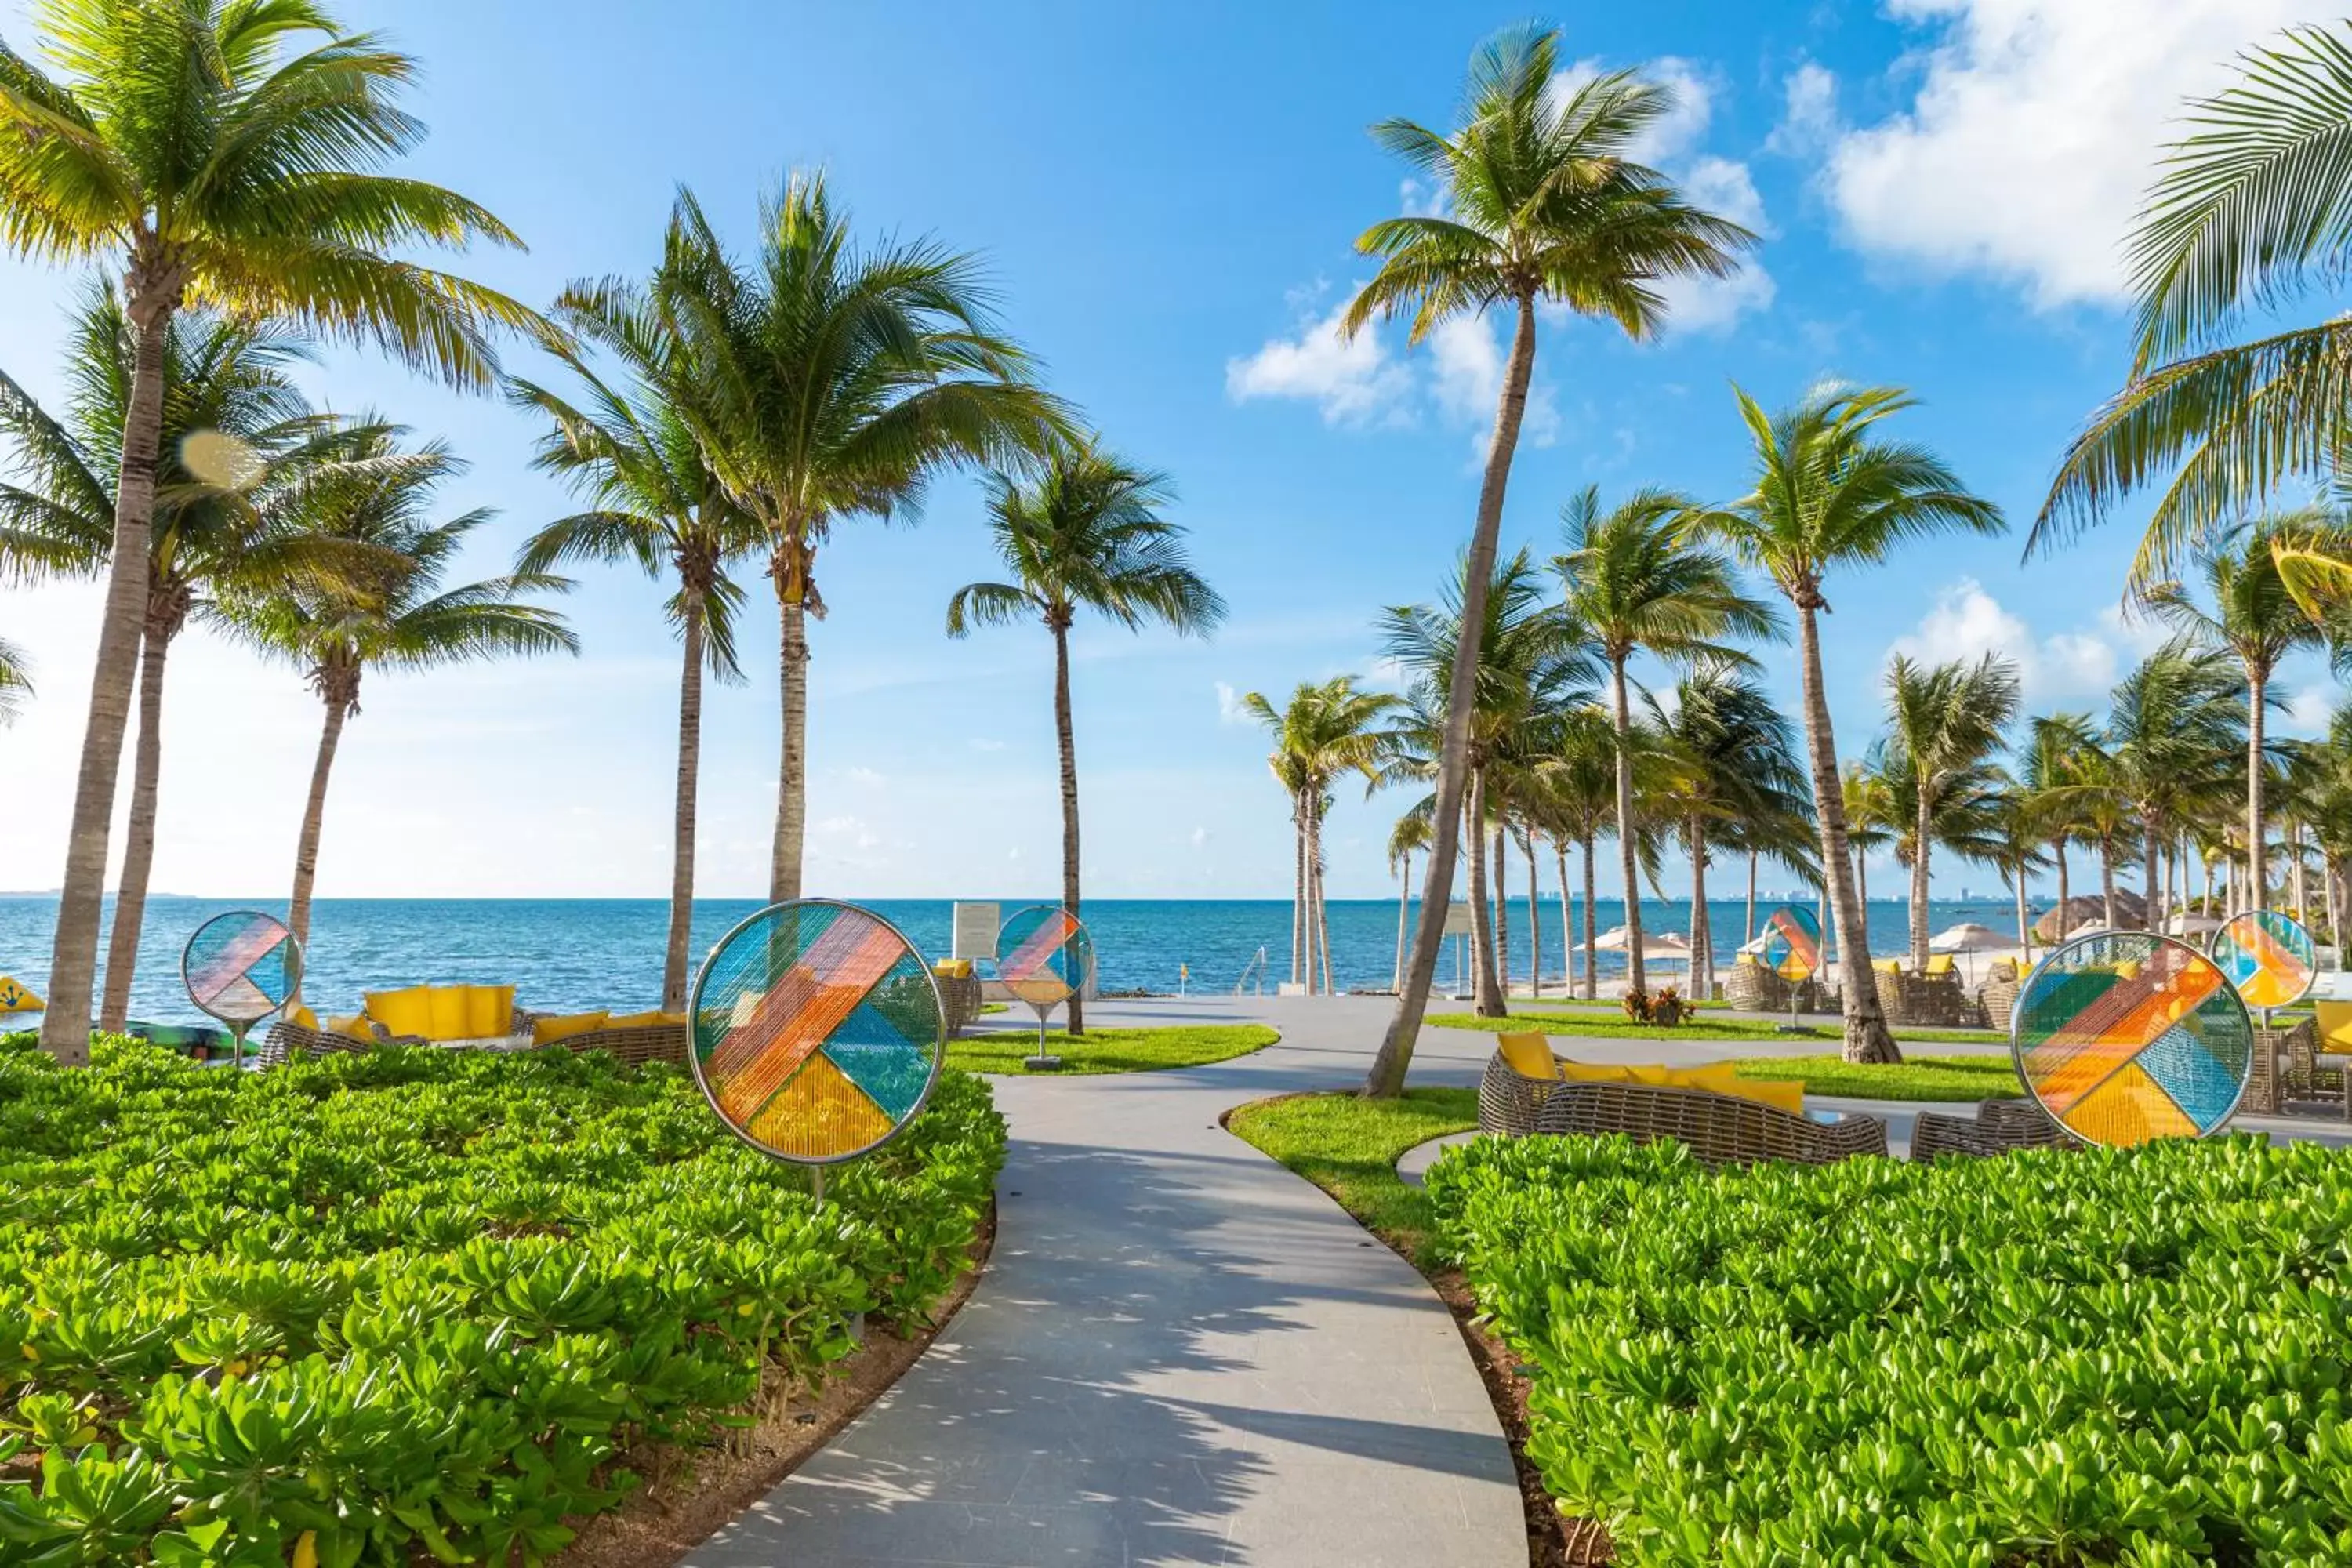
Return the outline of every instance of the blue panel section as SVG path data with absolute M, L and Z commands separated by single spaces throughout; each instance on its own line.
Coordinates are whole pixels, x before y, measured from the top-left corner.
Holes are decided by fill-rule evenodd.
M 845 1031 L 822 1047 L 822 1054 L 874 1101 L 894 1123 L 903 1121 L 916 1109 L 929 1080 L 933 1064 L 929 1048 L 907 1043 L 901 1037 L 887 1041 L 872 1031 Z
M 2188 1029 L 2177 1024 L 2152 1041 L 2137 1055 L 2137 1063 L 2201 1130 L 2210 1132 L 2226 1118 L 2240 1091 L 2242 1074 L 2223 1063 Z

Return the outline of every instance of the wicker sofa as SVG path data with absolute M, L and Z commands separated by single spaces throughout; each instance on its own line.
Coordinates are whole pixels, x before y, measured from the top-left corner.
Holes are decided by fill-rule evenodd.
M 1955 1028 L 1985 1026 L 1986 1013 L 1982 1005 L 1966 991 L 1957 972 L 1948 968 L 1936 973 L 1919 973 L 1898 967 L 1890 969 L 1881 965 L 1874 975 L 1884 1017 L 1890 1026 Z
M 1819 1011 L 1819 984 L 1812 979 L 1792 983 L 1746 953 L 1734 965 L 1725 988 L 1727 999 L 1738 1009 L 1779 1013 Z
M 1827 1125 L 1753 1099 L 1685 1085 L 1603 1082 L 1571 1078 L 1544 1079 L 1518 1071 L 1499 1048 L 1487 1065 L 1478 1093 L 1481 1131 L 1512 1136 L 1544 1133 L 1623 1134 L 1642 1142 L 1670 1136 L 1686 1143 L 1703 1162 L 1743 1163 L 1776 1158 L 1821 1164 L 1857 1153 L 1887 1152 L 1886 1126 L 1875 1119 L 1852 1116 Z
M 1983 1102 L 1972 1119 L 1939 1112 L 1921 1112 L 1916 1120 L 1909 1153 L 1913 1161 L 1928 1161 L 1950 1155 L 1991 1157 L 2027 1148 L 2078 1146 L 2040 1106 L 2024 1100 L 1996 1100 Z
M 935 962 L 932 968 L 943 1005 L 946 1031 L 950 1038 L 959 1036 L 981 1016 L 983 1004 L 982 983 L 976 973 L 973 961 L 966 960 Z
M 572 1052 L 608 1051 L 631 1067 L 656 1060 L 683 1065 L 687 1060 L 689 1030 L 684 1015 L 646 1014 L 617 1019 L 608 1013 L 561 1016 L 538 1014 L 509 1005 L 504 1032 L 483 1038 L 509 1040 L 520 1048 L 560 1044 Z M 285 1061 L 290 1056 L 365 1051 L 378 1045 L 447 1045 L 455 1042 L 421 1036 L 395 1034 L 366 1013 L 324 1026 L 295 1020 L 280 1020 L 269 1029 L 257 1059 L 266 1065 Z

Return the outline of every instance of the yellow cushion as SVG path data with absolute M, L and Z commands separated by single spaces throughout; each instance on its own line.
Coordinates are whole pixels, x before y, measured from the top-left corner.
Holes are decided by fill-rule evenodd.
M 1602 1083 L 1625 1083 L 1633 1081 L 1632 1069 L 1617 1064 L 1588 1064 L 1558 1058 L 1557 1064 L 1560 1077 L 1570 1081 Z
M 376 1037 L 368 1026 L 370 1021 L 368 1014 L 362 1013 L 341 1018 L 331 1017 L 327 1020 L 326 1032 L 364 1042 L 374 1043 Z
M 1741 952 L 1737 955 L 1737 963 L 1740 965 L 1756 966 L 1760 963 L 1757 954 L 1747 952 Z
M 1497 1036 L 1498 1048 L 1507 1065 L 1520 1076 L 1545 1080 L 1557 1079 L 1558 1069 L 1546 1036 L 1537 1032 L 1504 1032 Z
M 1673 1082 L 1672 1069 L 1658 1064 L 1633 1065 L 1626 1069 L 1632 1083 L 1653 1087 L 1679 1087 Z
M 319 1031 L 318 1018 L 314 1011 L 307 1005 L 298 1005 L 286 1015 L 287 1021 L 297 1026 L 314 1033 Z
M 942 978 L 958 979 L 970 978 L 973 972 L 973 960 L 961 960 L 940 961 L 934 965 L 934 972 Z
M 428 988 L 428 1011 L 430 1022 L 426 1038 L 436 1041 L 457 1040 L 470 1037 L 469 994 L 467 987 L 436 985 Z
M 1738 1080 L 1736 1068 L 1730 1062 L 1716 1062 L 1687 1068 L 1669 1069 L 1668 1079 L 1671 1085 L 1722 1094 L 1736 1093 Z
M 365 1016 L 395 1036 L 431 1037 L 433 1026 L 432 986 L 419 985 L 391 992 L 372 992 L 365 994 Z
M 2315 999 L 2314 1005 L 2319 1049 L 2330 1053 L 2352 1053 L 2352 1003 Z
M 603 1026 L 613 1029 L 624 1029 L 651 1027 L 664 1026 L 682 1026 L 688 1021 L 685 1012 L 668 1013 L 654 1010 L 633 1015 L 608 1016 Z
M 2141 971 L 2141 962 L 2137 960 L 2126 960 L 2116 963 L 2115 971 L 2118 978 L 2127 980 L 2136 978 Z
M 1901 960 L 1891 958 L 1874 961 L 1873 967 L 1880 973 L 1894 974 L 1901 973 Z
M 1804 1104 L 1803 1086 L 1801 1082 L 1749 1079 L 1741 1079 L 1728 1093 L 1796 1115 L 1803 1115 Z
M 1950 974 L 1955 972 L 1955 963 L 1953 955 L 1948 954 L 1930 955 L 1923 973 L 1933 976 Z
M 511 985 L 476 985 L 465 987 L 468 1037 L 484 1038 L 509 1034 L 512 1021 L 515 987 Z
M 567 1016 L 542 1016 L 533 1019 L 532 1038 L 534 1045 L 544 1046 L 604 1027 L 610 1016 L 608 1011 L 601 1010 Z

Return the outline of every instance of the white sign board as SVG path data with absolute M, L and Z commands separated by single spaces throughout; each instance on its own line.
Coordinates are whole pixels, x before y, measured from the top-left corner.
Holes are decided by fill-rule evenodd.
M 952 918 L 951 959 L 991 961 L 996 959 L 1001 922 L 1001 906 L 994 902 L 958 902 L 953 905 Z
M 1443 934 L 1449 937 L 1468 936 L 1474 932 L 1474 921 L 1471 904 L 1465 900 L 1458 900 L 1448 903 Z

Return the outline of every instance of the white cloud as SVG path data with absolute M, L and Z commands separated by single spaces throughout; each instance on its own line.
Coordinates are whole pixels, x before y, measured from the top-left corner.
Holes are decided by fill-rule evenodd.
M 1694 161 L 1680 178 L 1684 195 L 1693 204 L 1762 234 L 1768 227 L 1764 206 L 1748 164 L 1709 154 Z
M 1432 391 L 1442 413 L 1453 423 L 1473 426 L 1473 461 L 1483 461 L 1490 439 L 1505 370 L 1504 353 L 1495 319 L 1485 316 L 1453 318 L 1432 331 L 1428 340 L 1433 376 Z M 1561 420 L 1550 384 L 1538 383 L 1530 386 L 1519 437 L 1522 446 L 1549 448 L 1558 438 Z
M 853 766 L 846 771 L 845 777 L 849 783 L 866 788 L 880 787 L 887 782 L 885 776 L 877 771 L 862 766 Z
M 1767 139 L 1765 150 L 1777 154 L 1802 157 L 1816 153 L 1832 142 L 1840 129 L 1837 101 L 1838 85 L 1834 73 L 1816 62 L 1805 61 L 1784 79 L 1784 116 Z
M 1943 588 L 1915 632 L 1895 639 L 1888 650 L 1927 664 L 1976 659 L 1990 652 L 2014 661 L 2028 702 L 2105 694 L 2118 678 L 2119 661 L 2116 646 L 2093 629 L 2080 628 L 2037 640 L 2024 620 L 2000 604 L 1976 579 L 1964 577 Z
M 1190 844 L 1196 848 L 1203 847 L 1208 843 L 1212 836 L 1204 826 L 1196 826 L 1189 837 Z
M 1363 425 L 1399 422 L 1408 417 L 1412 378 L 1407 367 L 1390 359 L 1378 330 L 1370 326 L 1344 342 L 1339 331 L 1347 308 L 1345 301 L 1325 317 L 1305 321 L 1295 337 L 1272 339 L 1250 355 L 1228 360 L 1226 367 L 1226 393 L 1236 404 L 1261 398 L 1299 399 L 1316 403 L 1328 425 Z
M 1639 68 L 1643 78 L 1669 89 L 1674 106 L 1653 123 L 1629 149 L 1636 161 L 1661 167 L 1700 144 L 1712 119 L 1714 89 L 1708 77 L 1695 62 L 1671 55 L 1648 61 Z M 1554 77 L 1551 89 L 1554 99 L 1560 101 L 1612 68 L 1600 59 L 1588 58 L 1565 68 Z
M 1241 695 L 1230 683 L 1221 680 L 1214 682 L 1220 721 L 1230 724 L 1250 722 L 1252 717 L 1243 704 Z
M 1399 195 L 1400 205 L 1403 215 L 1411 216 L 1441 216 L 1445 215 L 1448 206 L 1443 191 L 1424 184 L 1418 179 L 1408 177 L 1401 182 Z
M 2294 735 L 2304 738 L 2318 737 L 2326 731 L 2339 696 L 2336 689 L 2324 685 L 2305 687 L 2287 694 L 2282 729 Z
M 2036 307 L 2116 300 L 2124 293 L 2123 246 L 2161 143 L 2178 134 L 2183 97 L 2210 92 L 2229 80 L 2231 58 L 2290 22 L 2327 20 L 2336 11 L 2315 0 L 2166 0 L 2161 4 L 2052 4 L 2047 0 L 1888 0 L 1895 18 L 1934 30 L 1934 40 L 1896 64 L 1896 74 L 1918 80 L 1907 106 L 1880 123 L 1847 130 L 1833 143 L 1822 184 L 1852 239 L 1865 250 L 1914 261 L 1939 272 L 1976 271 L 2020 282 Z

